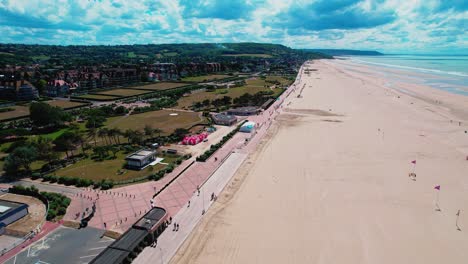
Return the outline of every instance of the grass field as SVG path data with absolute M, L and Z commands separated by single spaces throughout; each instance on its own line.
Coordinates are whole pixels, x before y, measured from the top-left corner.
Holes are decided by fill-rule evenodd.
M 130 89 L 112 89 L 114 90 L 110 90 L 101 92 L 94 93 L 100 95 L 107 95 L 114 96 L 125 97 L 139 95 L 144 94 L 150 92 L 146 90 Z
M 92 100 L 108 100 L 108 101 L 112 100 L 116 100 L 120 98 L 121 97 L 113 96 L 98 95 L 94 94 L 88 94 L 84 95 L 78 96 L 78 98 Z
M 182 79 L 182 81 L 193 82 L 202 82 L 215 80 L 222 79 L 229 77 L 232 77 L 228 75 L 215 74 L 213 75 L 206 75 L 200 76 L 186 77 Z
M 27 106 L 10 106 L 6 108 L 11 108 L 15 109 L 13 111 L 1 112 L 0 113 L 0 121 L 2 120 L 24 116 L 28 116 L 29 114 L 29 107 Z
M 200 92 L 189 95 L 191 96 L 186 96 L 179 99 L 177 108 L 188 108 L 192 106 L 195 102 L 200 102 L 206 99 L 212 100 L 214 99 L 221 98 L 224 96 L 228 96 L 234 99 L 246 93 L 253 94 L 262 91 L 267 91 L 271 90 L 275 92 L 274 96 L 278 95 L 284 90 L 281 88 L 276 88 L 270 89 L 269 87 L 265 87 L 265 85 L 272 86 L 272 84 L 265 81 L 259 78 L 254 79 L 250 79 L 246 80 L 246 85 L 227 89 L 218 89 L 212 92 Z M 271 79 L 267 78 L 267 80 L 277 80 L 286 84 L 290 81 L 281 77 L 276 76 L 272 76 Z
M 269 54 L 249 54 L 245 53 L 247 54 L 226 54 L 221 56 L 234 57 L 251 57 L 268 58 L 272 58 L 273 56 Z
M 158 164 L 154 166 L 150 166 L 140 171 L 130 170 L 124 168 L 125 162 L 125 158 L 128 154 L 118 151 L 116 159 L 100 161 L 101 162 L 95 161 L 89 158 L 85 159 L 65 168 L 58 170 L 55 174 L 59 176 L 75 177 L 94 180 L 95 181 L 99 181 L 103 179 L 110 179 L 116 181 L 120 181 L 143 177 L 156 172 L 166 167 L 164 164 Z M 177 157 L 162 156 L 164 157 L 163 163 L 172 163 Z M 125 171 L 122 175 L 119 171 Z
M 203 122 L 205 120 L 199 113 L 178 111 L 162 110 L 154 111 L 122 117 L 112 117 L 107 119 L 106 126 L 110 128 L 116 127 L 124 131 L 128 129 L 139 130 L 143 131 L 145 125 L 149 125 L 153 128 L 157 128 L 163 130 L 163 135 L 171 134 L 176 128 L 188 128 L 193 125 Z M 178 113 L 174 116 L 171 116 L 172 113 Z
M 159 82 L 157 83 L 151 84 L 133 87 L 129 87 L 126 89 L 134 89 L 145 90 L 154 91 L 165 90 L 180 87 L 185 86 L 188 84 L 180 83 L 163 82 Z
M 56 106 L 62 108 L 62 109 L 66 109 L 75 107 L 79 106 L 86 105 L 86 103 L 69 101 L 65 100 L 55 100 L 51 101 L 47 101 L 46 103 L 52 106 Z

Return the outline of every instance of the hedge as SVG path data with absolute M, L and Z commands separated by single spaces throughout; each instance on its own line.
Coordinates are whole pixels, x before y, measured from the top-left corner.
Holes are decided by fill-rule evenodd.
M 243 121 L 238 127 L 222 138 L 222 140 L 216 144 L 210 146 L 210 149 L 206 151 L 201 155 L 196 158 L 196 161 L 203 162 L 204 162 L 209 158 L 219 149 L 230 139 L 238 132 L 240 128 L 246 121 Z
M 15 186 L 9 188 L 9 192 L 11 193 L 30 196 L 37 198 L 43 202 L 46 206 L 48 208 L 47 215 L 46 219 L 49 221 L 54 219 L 57 217 L 65 215 L 67 209 L 71 202 L 71 199 L 61 194 L 49 192 L 40 192 L 33 184 L 31 187 Z

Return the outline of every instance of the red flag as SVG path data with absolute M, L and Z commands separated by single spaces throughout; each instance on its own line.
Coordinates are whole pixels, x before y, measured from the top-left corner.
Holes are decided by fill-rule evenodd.
M 440 191 L 440 185 L 438 185 L 433 188 Z
M 416 160 L 412 160 L 414 161 L 411 161 L 411 163 L 416 164 Z

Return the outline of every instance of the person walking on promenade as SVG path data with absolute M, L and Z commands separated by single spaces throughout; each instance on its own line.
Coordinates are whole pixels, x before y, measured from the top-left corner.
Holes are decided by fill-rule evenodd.
M 176 223 L 174 221 L 173 227 L 174 225 L 173 230 L 174 231 L 176 231 L 176 227 L 177 227 Z
M 189 199 L 187 208 L 191 207 L 190 206 L 190 201 Z

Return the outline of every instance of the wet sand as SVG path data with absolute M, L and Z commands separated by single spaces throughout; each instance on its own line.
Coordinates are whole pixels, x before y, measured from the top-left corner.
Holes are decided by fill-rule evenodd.
M 465 113 L 468 107 L 468 97 L 450 94 L 430 88 L 407 85 L 403 87 L 412 94 L 385 86 L 385 80 L 366 74 L 348 71 L 334 61 L 319 61 L 304 67 L 318 70 L 302 75 L 300 89 L 305 85 L 301 98 L 297 98 L 300 88 L 285 101 L 282 113 L 277 119 L 256 152 L 249 156 L 215 203 L 172 259 L 172 263 L 412 263 L 466 263 L 468 256 L 468 136 L 468 118 Z M 436 184 L 441 186 L 438 203 L 442 211 L 436 211 L 435 203 L 437 195 Z M 457 210 L 461 210 L 458 224 L 462 231 L 456 229 Z M 413 169 L 417 176 L 415 181 L 407 176 Z M 411 160 L 417 160 L 415 168 Z

